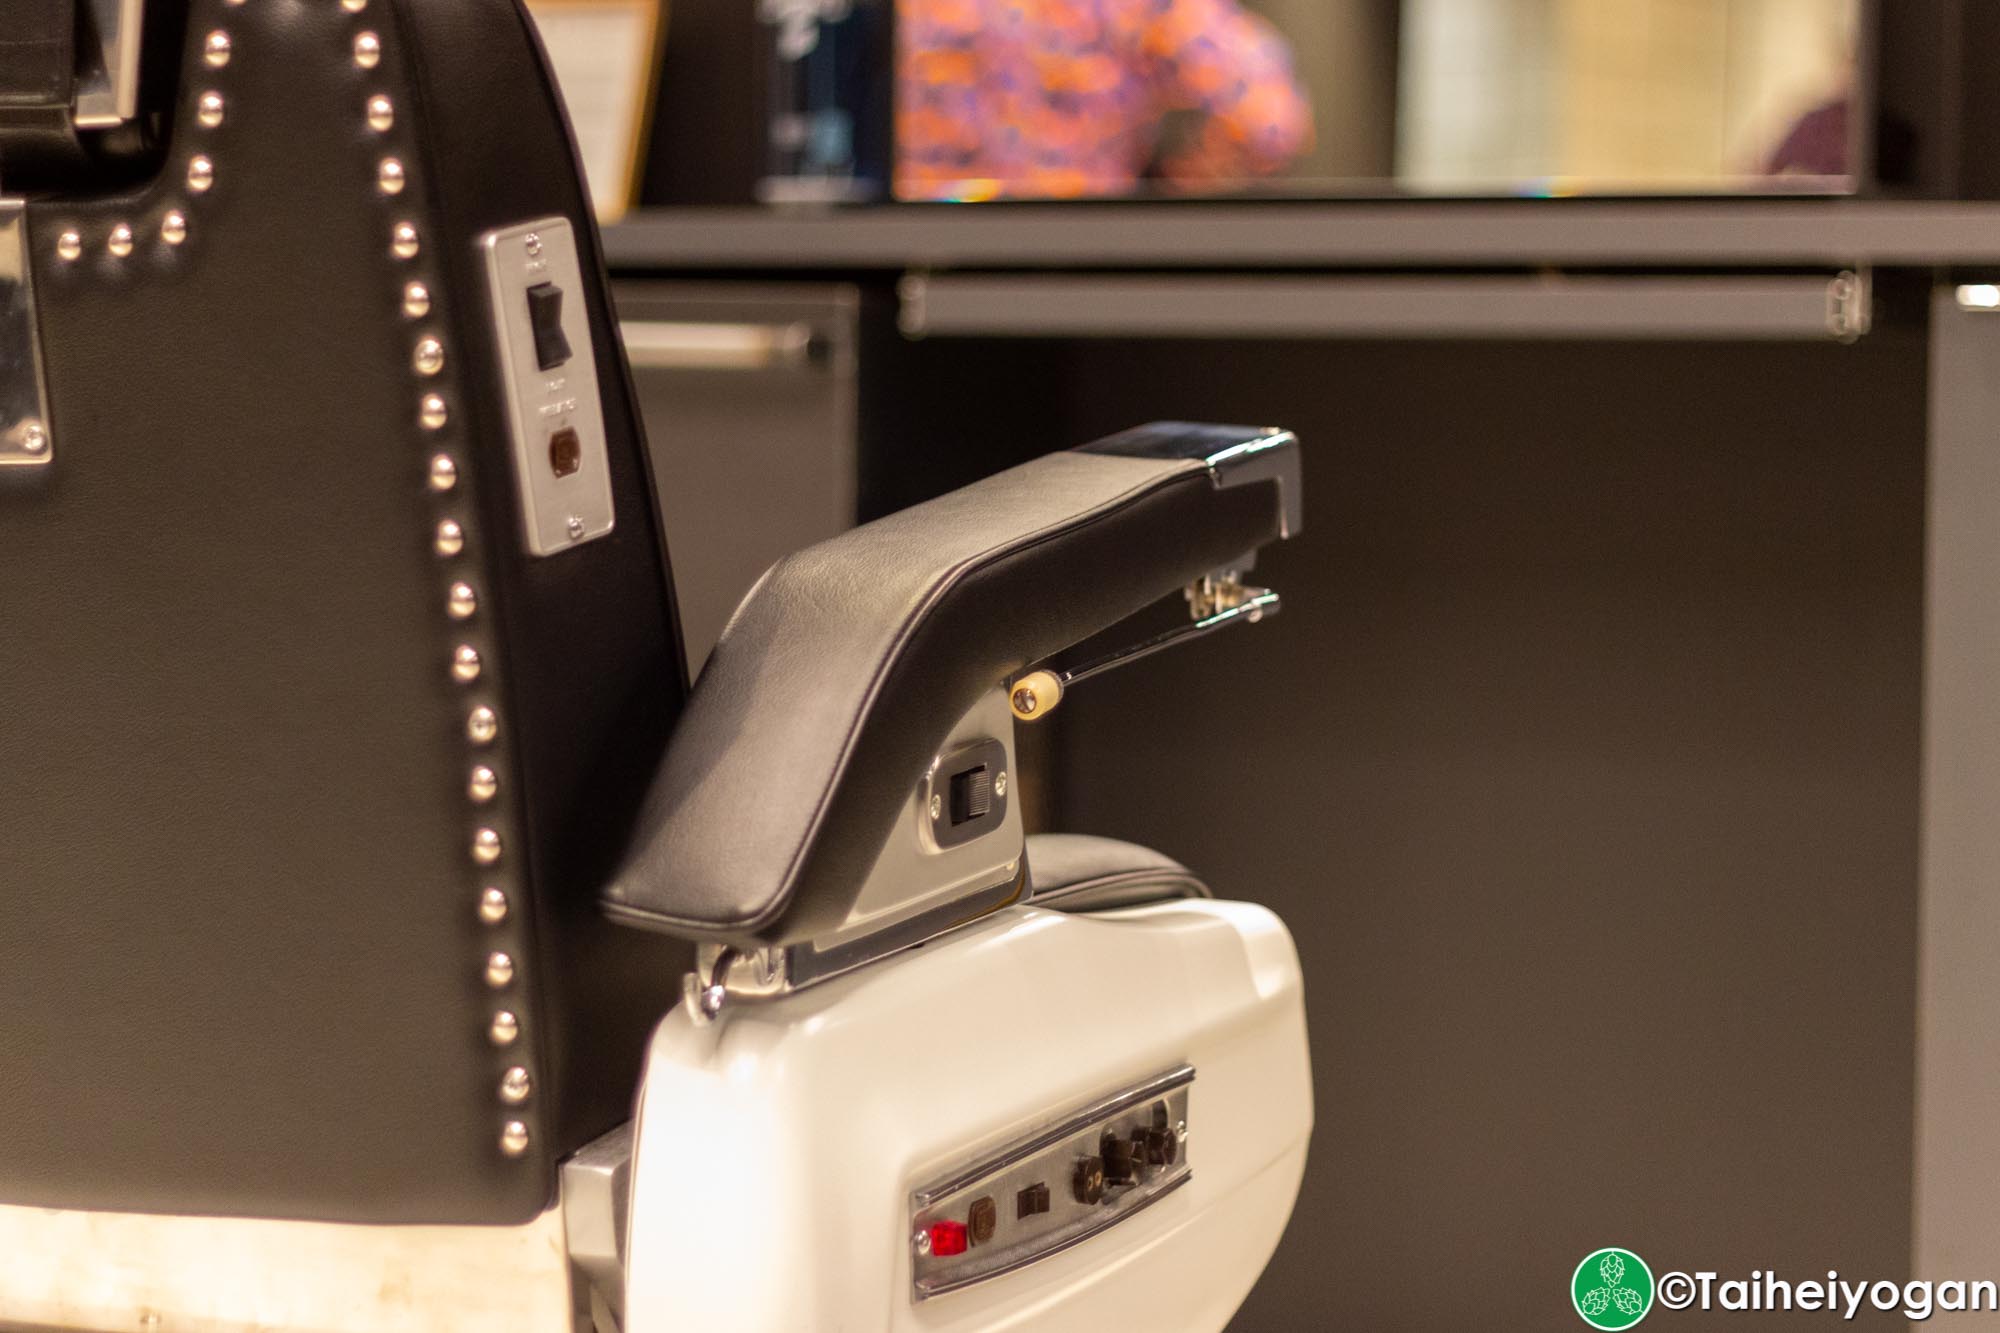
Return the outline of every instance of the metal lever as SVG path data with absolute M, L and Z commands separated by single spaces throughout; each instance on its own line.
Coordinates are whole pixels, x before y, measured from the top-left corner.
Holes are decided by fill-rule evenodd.
M 1162 632 L 1069 669 L 1032 671 L 1015 680 L 1009 690 L 1009 703 L 1016 719 L 1033 722 L 1047 716 L 1060 702 L 1071 685 L 1177 645 L 1238 624 L 1256 624 L 1281 610 L 1281 596 L 1272 590 L 1243 584 L 1238 574 L 1232 572 L 1205 577 L 1184 589 L 1193 623 Z

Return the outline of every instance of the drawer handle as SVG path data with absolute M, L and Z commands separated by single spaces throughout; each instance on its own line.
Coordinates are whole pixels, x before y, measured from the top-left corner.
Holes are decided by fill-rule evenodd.
M 635 369 L 684 369 L 752 370 L 802 367 L 810 362 L 815 348 L 815 332 L 809 322 L 771 323 L 726 323 L 634 320 L 621 324 L 628 359 Z

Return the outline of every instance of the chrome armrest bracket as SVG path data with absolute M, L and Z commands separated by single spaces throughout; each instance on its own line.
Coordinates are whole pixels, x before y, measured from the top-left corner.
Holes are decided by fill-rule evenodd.
M 53 448 L 32 279 L 25 207 L 23 200 L 0 198 L 0 466 L 45 466 L 52 461 Z

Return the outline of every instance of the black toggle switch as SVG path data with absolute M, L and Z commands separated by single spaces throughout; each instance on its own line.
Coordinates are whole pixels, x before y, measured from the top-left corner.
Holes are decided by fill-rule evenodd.
M 953 776 L 950 780 L 950 823 L 956 826 L 987 816 L 992 811 L 993 785 L 991 774 L 986 766 L 982 765 Z
M 538 364 L 542 372 L 553 370 L 567 363 L 572 358 L 572 351 L 562 328 L 563 290 L 555 284 L 546 282 L 530 287 L 526 293 Z

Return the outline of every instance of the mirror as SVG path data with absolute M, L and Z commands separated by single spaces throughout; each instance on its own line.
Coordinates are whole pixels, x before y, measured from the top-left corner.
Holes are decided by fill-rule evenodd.
M 895 195 L 912 201 L 1245 195 L 1846 193 L 1856 189 L 1860 118 L 1852 113 L 1864 0 L 896 0 Z

